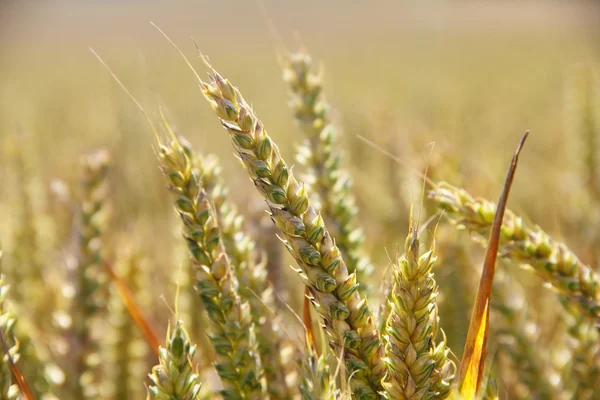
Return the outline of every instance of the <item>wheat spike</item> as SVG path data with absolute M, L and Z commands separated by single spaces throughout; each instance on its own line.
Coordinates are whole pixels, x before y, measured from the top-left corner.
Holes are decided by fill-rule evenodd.
M 202 300 L 211 323 L 210 339 L 216 352 L 216 367 L 224 387 L 221 393 L 225 399 L 257 399 L 265 397 L 263 388 L 260 358 L 257 347 L 249 304 L 241 300 L 238 291 L 238 283 L 223 244 L 217 218 L 198 177 L 194 174 L 193 165 L 186 152 L 177 139 L 173 138 L 169 145 L 159 144 L 158 157 L 160 168 L 168 181 L 168 185 L 183 226 L 183 234 L 187 243 L 190 256 L 196 269 L 196 288 Z
M 193 371 L 192 361 L 197 348 L 190 341 L 187 333 L 182 325 L 181 321 L 177 321 L 171 334 L 170 327 L 167 332 L 166 346 L 159 349 L 159 364 L 152 368 L 152 372 L 149 376 L 153 383 L 149 388 L 150 397 L 156 400 L 200 400 L 199 394 L 201 387 L 198 375 Z
M 425 399 L 444 399 L 450 394 L 450 386 L 454 377 L 455 364 L 447 358 L 449 352 L 443 332 L 440 332 L 436 300 L 438 289 L 431 270 L 436 260 L 433 248 L 419 256 L 419 243 L 417 230 L 412 225 L 405 246 L 405 253 L 393 267 L 394 285 L 390 299 L 390 311 L 384 335 L 387 371 L 383 384 L 386 398 L 414 400 Z M 443 337 L 437 342 L 438 332 Z
M 305 142 L 298 149 L 298 162 L 306 168 L 307 172 L 303 177 L 307 190 L 310 194 L 313 207 L 320 211 L 345 260 L 349 272 L 356 272 L 361 285 L 366 285 L 366 279 L 374 270 L 367 256 L 360 250 L 364 235 L 356 225 L 357 208 L 351 190 L 352 183 L 348 173 L 342 167 L 342 155 L 337 142 L 337 133 L 329 112 L 330 107 L 325 98 L 322 85 L 322 74 L 316 71 L 309 55 L 301 51 L 287 56 L 284 68 L 284 79 L 290 88 L 290 102 L 297 124 L 306 137 Z
M 92 332 L 91 325 L 98 323 L 106 305 L 106 296 L 108 288 L 108 279 L 103 267 L 103 234 L 106 228 L 108 211 L 107 203 L 108 191 L 107 175 L 109 170 L 110 160 L 109 154 L 103 150 L 85 155 L 82 160 L 83 175 L 82 184 L 82 198 L 78 226 L 77 264 L 75 271 L 75 288 L 76 292 L 71 305 L 72 325 L 69 334 L 72 347 L 72 378 L 66 382 L 75 398 L 95 398 L 100 395 L 101 366 L 97 339 Z
M 502 226 L 499 253 L 504 258 L 527 267 L 552 286 L 560 294 L 577 307 L 578 311 L 597 324 L 600 320 L 600 280 L 597 274 L 588 266 L 581 262 L 578 258 L 565 244 L 555 241 L 538 226 L 529 224 L 509 210 L 506 210 Z M 476 234 L 474 238 L 485 244 L 492 225 L 496 207 L 494 203 L 481 198 L 475 199 L 464 190 L 456 188 L 444 182 L 431 189 L 429 196 L 441 209 L 445 210 L 450 220 L 460 228 L 464 228 Z
M 230 135 L 235 148 L 257 189 L 266 199 L 272 219 L 284 236 L 286 246 L 297 262 L 301 279 L 310 290 L 317 310 L 322 319 L 334 353 L 339 355 L 343 349 L 354 395 L 361 399 L 376 399 L 381 388 L 381 378 L 385 370 L 381 360 L 382 348 L 379 333 L 366 301 L 357 291 L 356 273 L 349 273 L 339 249 L 328 231 L 321 215 L 317 213 L 309 200 L 307 191 L 295 178 L 280 154 L 278 147 L 270 138 L 263 125 L 235 87 L 213 70 L 210 83 L 202 82 L 203 93 Z
M 224 184 L 218 159 L 214 155 L 203 156 L 193 151 L 190 145 L 182 140 L 182 145 L 191 161 L 194 168 L 194 173 L 200 178 L 201 184 L 215 208 L 222 239 L 238 280 L 240 297 L 249 303 L 255 327 L 258 344 L 258 348 L 270 396 L 275 399 L 291 399 L 294 393 L 293 388 L 286 385 L 286 378 L 291 372 L 292 367 L 283 356 L 284 350 L 287 346 L 283 332 L 279 326 L 280 322 L 268 313 L 275 308 L 272 288 L 267 283 L 266 259 L 259 260 L 255 242 L 244 230 L 243 218 L 229 198 L 229 191 Z

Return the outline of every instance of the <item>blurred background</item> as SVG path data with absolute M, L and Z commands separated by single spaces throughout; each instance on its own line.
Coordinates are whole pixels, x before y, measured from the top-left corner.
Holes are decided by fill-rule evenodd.
M 24 192 L 37 216 L 38 240 L 46 264 L 61 269 L 70 227 L 56 220 L 68 219 L 68 204 L 78 191 L 80 155 L 103 146 L 112 154 L 110 227 L 114 249 L 135 241 L 150 264 L 147 270 L 155 323 L 163 332 L 170 314 L 160 295 L 173 302 L 176 266 L 184 259 L 175 215 L 154 155 L 152 134 L 143 116 L 89 50 L 92 46 L 154 119 L 159 106 L 165 107 L 173 124 L 199 151 L 218 155 L 234 199 L 263 238 L 274 232 L 263 233 L 264 205 L 233 155 L 229 139 L 204 100 L 191 73 L 175 49 L 148 22 L 153 21 L 167 33 L 205 76 L 205 70 L 191 36 L 217 69 L 244 93 L 289 162 L 293 161 L 295 145 L 303 139 L 294 124 L 278 58 L 302 47 L 324 68 L 324 86 L 340 132 L 339 143 L 344 152 L 344 163 L 352 175 L 367 249 L 378 268 L 374 278 L 376 283 L 407 234 L 409 205 L 421 203 L 421 181 L 412 171 L 429 166 L 431 178 L 466 188 L 471 194 L 497 200 L 514 147 L 525 130 L 530 130 L 508 206 L 567 244 L 587 263 L 596 263 L 597 215 L 592 210 L 598 199 L 593 196 L 596 142 L 587 133 L 600 129 L 599 63 L 600 59 L 600 5 L 596 2 L 547 1 L 533 2 L 496 1 L 424 2 L 315 0 L 289 1 L 262 0 L 270 22 L 255 1 L 0 1 L 0 237 L 9 260 Z M 436 272 L 443 300 L 455 296 L 456 282 L 465 274 L 476 275 L 482 252 L 463 235 L 440 229 L 437 240 L 462 240 L 470 267 L 456 270 L 443 267 L 457 260 L 444 259 L 443 246 Z M 536 294 L 533 309 L 540 323 L 539 341 L 553 340 L 556 300 L 528 275 L 522 283 Z M 441 316 L 456 354 L 460 354 L 469 313 L 453 316 L 451 309 Z M 357 135 L 366 137 L 404 160 L 401 165 L 361 141 Z M 283 299 L 298 307 L 303 294 L 281 287 Z M 297 283 L 285 254 L 280 262 L 290 283 Z
M 436 142 L 433 159 L 458 173 L 438 177 L 456 184 L 468 181 L 472 193 L 496 198 L 508 162 L 519 137 L 527 129 L 533 131 L 513 193 L 511 206 L 537 220 L 546 219 L 546 229 L 559 229 L 555 220 L 575 197 L 576 185 L 570 175 L 578 162 L 577 131 L 578 79 L 597 64 L 600 52 L 600 7 L 594 2 L 413 2 L 307 1 L 264 1 L 264 6 L 287 49 L 292 51 L 302 46 L 325 68 L 325 88 L 339 122 L 348 168 L 352 169 L 363 222 L 376 225 L 381 212 L 400 212 L 394 204 L 371 206 L 382 198 L 376 192 L 389 182 L 385 172 L 386 156 L 365 148 L 356 135 L 363 135 L 407 160 L 428 157 L 431 142 Z M 57 177 L 69 181 L 77 178 L 77 168 L 72 168 L 81 153 L 103 145 L 113 153 L 120 181 L 115 196 L 129 207 L 117 207 L 120 217 L 153 211 L 155 206 L 168 204 L 154 160 L 150 131 L 143 117 L 87 48 L 93 47 L 152 115 L 160 104 L 166 107 L 181 133 L 203 152 L 215 152 L 223 161 L 225 171 L 237 195 L 257 198 L 246 179 L 233 160 L 228 139 L 211 113 L 181 57 L 148 22 L 152 20 L 162 28 L 194 62 L 202 76 L 205 71 L 190 36 L 218 69 L 242 90 L 290 160 L 296 143 L 301 141 L 293 124 L 278 58 L 285 51 L 270 31 L 256 1 L 196 1 L 69 2 L 65 1 L 3 1 L 0 6 L 0 126 L 3 147 L 8 136 L 19 133 L 18 145 L 26 147 L 38 163 L 36 171 L 44 182 Z M 378 246 L 377 253 L 397 242 L 396 236 Z M 116 223 L 125 224 L 129 218 L 115 218 Z M 398 234 L 401 239 L 406 227 L 398 226 Z M 167 206 L 158 215 L 171 214 Z M 529 201 L 543 195 L 543 201 Z

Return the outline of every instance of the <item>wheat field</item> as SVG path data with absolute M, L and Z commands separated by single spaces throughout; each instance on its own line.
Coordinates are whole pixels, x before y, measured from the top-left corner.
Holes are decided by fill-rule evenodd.
M 172 2 L 0 2 L 0 357 L 0 399 L 463 399 L 600 399 L 600 141 L 600 7 L 593 2 L 376 2 L 307 2 L 182 1 Z M 522 150 L 501 228 L 493 222 L 505 209 L 497 206 L 513 153 L 525 131 L 531 132 Z M 483 277 L 496 267 L 486 296 Z M 477 317 L 479 303 L 488 311 Z

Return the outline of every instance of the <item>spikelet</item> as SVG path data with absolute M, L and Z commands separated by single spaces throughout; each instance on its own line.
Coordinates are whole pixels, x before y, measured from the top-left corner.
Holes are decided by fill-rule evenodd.
M 454 376 L 455 364 L 447 358 L 449 351 L 446 345 L 444 334 L 440 332 L 436 301 L 437 291 L 437 284 L 434 279 L 431 270 L 436 260 L 433 247 L 423 255 L 419 255 L 419 243 L 416 228 L 411 227 L 405 246 L 405 253 L 393 267 L 394 285 L 390 300 L 390 311 L 384 336 L 386 356 L 385 360 L 388 370 L 383 385 L 386 390 L 385 394 L 387 399 L 444 399 L 450 394 L 450 386 Z M 436 342 L 438 333 L 441 333 L 442 340 Z
M 377 399 L 385 367 L 381 361 L 382 349 L 379 333 L 366 301 L 357 291 L 356 273 L 349 274 L 342 255 L 327 229 L 323 219 L 311 204 L 306 189 L 297 181 L 281 156 L 278 148 L 237 89 L 213 70 L 211 83 L 201 82 L 204 94 L 230 135 L 238 155 L 245 166 L 257 189 L 266 200 L 273 220 L 284 236 L 286 246 L 300 267 L 298 272 L 303 282 L 311 291 L 316 309 L 321 317 L 334 354 L 344 354 L 348 374 L 351 378 L 353 395 L 360 399 Z
M 200 400 L 200 387 L 198 374 L 194 373 L 192 362 L 197 347 L 191 343 L 187 333 L 182 325 L 181 321 L 177 321 L 171 334 L 170 327 L 167 332 L 166 347 L 159 347 L 159 364 L 152 368 L 152 372 L 149 376 L 153 383 L 149 388 L 149 399 L 162 400 Z
M 329 114 L 329 105 L 324 97 L 322 83 L 322 74 L 314 70 L 310 56 L 302 51 L 287 57 L 284 67 L 284 79 L 290 86 L 290 106 L 294 112 L 295 119 L 306 138 L 304 143 L 298 150 L 297 161 L 307 169 L 304 179 L 307 191 L 311 194 L 311 201 L 314 208 L 320 211 L 331 234 L 336 240 L 336 244 L 344 258 L 349 272 L 356 272 L 361 285 L 366 285 L 366 278 L 374 271 L 369 259 L 360 249 L 363 239 L 363 235 L 356 223 L 357 208 L 351 190 L 351 181 L 347 172 L 341 167 L 342 157 L 336 137 L 337 133 Z M 364 293 L 368 292 L 365 287 Z
M 550 238 L 540 227 L 529 224 L 509 210 L 506 210 L 503 222 L 499 250 L 500 256 L 529 268 L 578 308 L 578 312 L 586 316 L 592 321 L 600 322 L 600 280 L 597 274 L 588 266 L 582 263 L 567 246 Z M 475 199 L 465 191 L 443 182 L 439 184 L 430 191 L 429 196 L 441 209 L 445 210 L 450 220 L 460 228 L 464 228 L 476 234 L 474 238 L 485 244 L 491 228 L 496 208 L 495 204 L 484 199 Z
M 256 399 L 264 397 L 263 392 L 261 365 L 256 342 L 249 304 L 241 300 L 238 293 L 238 284 L 221 239 L 217 218 L 198 177 L 194 174 L 193 165 L 186 152 L 177 139 L 173 139 L 168 145 L 159 143 L 158 158 L 160 167 L 168 182 L 168 186 L 174 200 L 175 207 L 182 221 L 184 235 L 196 272 L 196 288 L 202 300 L 211 323 L 211 341 L 216 352 L 216 367 L 224 387 L 221 393 L 225 399 Z
M 15 363 L 19 360 L 19 344 L 13 336 L 13 332 L 16 322 L 16 317 L 12 312 L 6 301 L 6 298 L 9 287 L 5 284 L 4 277 L 0 274 L 0 335 L 2 335 L 2 339 L 6 345 L 10 347 L 6 355 L 4 348 L 0 348 L 0 400 L 14 400 L 21 399 L 21 394 L 17 385 L 13 382 L 13 378 L 10 364 L 10 360 Z

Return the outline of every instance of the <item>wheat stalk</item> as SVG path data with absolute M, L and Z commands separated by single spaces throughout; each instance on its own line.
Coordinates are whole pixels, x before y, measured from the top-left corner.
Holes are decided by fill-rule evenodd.
M 455 365 L 447 356 L 449 352 L 443 332 L 441 341 L 435 342 L 440 330 L 436 299 L 438 293 L 437 286 L 431 270 L 436 260 L 433 248 L 419 256 L 419 243 L 417 230 L 411 226 L 405 245 L 405 253 L 393 267 L 394 285 L 389 300 L 389 314 L 384 335 L 387 373 L 383 383 L 387 399 L 444 399 L 450 394 L 450 385 L 454 377 Z
M 215 365 L 224 387 L 221 393 L 225 399 L 256 399 L 264 397 L 261 381 L 262 377 L 261 367 L 249 305 L 241 300 L 238 293 L 238 283 L 231 266 L 222 242 L 215 212 L 210 204 L 206 193 L 200 185 L 199 177 L 194 175 L 192 163 L 178 139 L 174 138 L 168 145 L 159 143 L 158 158 L 160 167 L 168 182 L 169 189 L 173 197 L 176 210 L 181 218 L 183 226 L 183 234 L 187 242 L 189 253 L 197 271 L 196 288 L 202 300 L 211 323 L 212 332 L 210 338 L 216 353 L 217 360 Z
M 237 89 L 213 70 L 210 83 L 201 82 L 204 94 L 231 137 L 235 148 L 257 189 L 266 199 L 272 219 L 284 236 L 286 246 L 297 262 L 301 279 L 310 290 L 335 354 L 341 354 L 342 347 L 354 395 L 361 399 L 374 399 L 381 388 L 380 381 L 385 369 L 381 361 L 382 350 L 380 337 L 366 301 L 357 291 L 356 273 L 349 274 L 342 255 L 327 229 L 323 219 L 312 206 L 305 188 L 297 181 L 281 156 L 278 148 Z
M 198 382 L 200 377 L 193 371 L 192 361 L 197 348 L 190 341 L 187 333 L 182 325 L 181 321 L 177 321 L 171 334 L 170 327 L 167 332 L 166 347 L 160 347 L 159 352 L 159 364 L 152 368 L 152 372 L 149 376 L 154 385 L 150 386 L 148 390 L 154 400 L 200 400 L 200 392 L 201 386 Z

